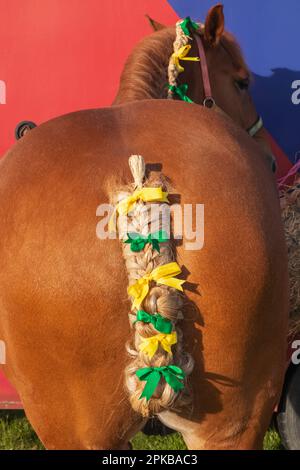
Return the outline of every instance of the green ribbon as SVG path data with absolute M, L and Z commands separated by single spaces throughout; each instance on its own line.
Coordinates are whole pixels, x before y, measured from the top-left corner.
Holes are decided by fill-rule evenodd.
M 188 85 L 187 84 L 183 84 L 178 86 L 170 85 L 169 84 L 169 89 L 182 100 L 189 103 L 193 103 L 193 102 L 186 94 L 188 89 Z
M 140 381 L 146 381 L 146 384 L 140 398 L 141 399 L 145 397 L 147 401 L 151 398 L 155 391 L 162 377 L 166 380 L 166 381 L 176 393 L 183 389 L 185 385 L 180 381 L 185 379 L 185 374 L 182 369 L 174 365 L 168 365 L 170 366 L 156 367 L 150 367 L 137 370 L 136 374 Z
M 151 323 L 157 331 L 158 331 L 165 334 L 170 334 L 172 331 L 173 326 L 171 321 L 163 317 L 159 314 L 157 313 L 153 315 L 150 314 L 142 310 L 139 310 L 136 315 L 136 319 L 134 323 L 134 324 L 139 321 L 146 323 Z
M 167 242 L 169 239 L 168 234 L 164 231 L 161 230 L 153 234 L 146 236 L 136 233 L 127 233 L 128 239 L 124 242 L 131 245 L 131 251 L 135 252 L 139 252 L 143 250 L 146 244 L 150 243 L 155 251 L 156 249 L 159 254 L 160 251 L 159 243 Z
M 198 24 L 192 21 L 190 17 L 186 17 L 180 24 L 181 27 L 184 33 L 188 36 L 190 36 L 191 35 L 193 31 L 197 31 L 199 28 Z

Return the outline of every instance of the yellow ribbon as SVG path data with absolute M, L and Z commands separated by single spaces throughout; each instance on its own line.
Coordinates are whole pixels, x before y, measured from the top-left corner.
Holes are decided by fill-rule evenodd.
M 169 203 L 168 197 L 168 193 L 163 191 L 161 187 L 154 188 L 144 188 L 135 190 L 132 195 L 129 196 L 120 201 L 116 206 L 115 210 L 109 222 L 109 230 L 113 231 L 115 224 L 114 225 L 115 214 L 124 215 L 128 214 L 134 207 L 136 203 L 140 200 L 144 202 L 162 202 Z
M 139 308 L 149 291 L 149 284 L 151 281 L 174 288 L 180 291 L 183 291 L 182 285 L 186 281 L 184 280 L 173 278 L 182 272 L 179 266 L 176 262 L 173 262 L 168 264 L 156 267 L 151 273 L 145 275 L 136 281 L 137 282 L 128 288 L 128 294 L 134 298 L 133 308 Z
M 179 72 L 180 73 L 184 72 L 184 67 L 181 66 L 180 61 L 180 60 L 185 61 L 200 61 L 200 57 L 186 57 L 189 52 L 191 48 L 191 45 L 187 45 L 182 47 L 178 50 L 179 51 L 173 53 L 172 58 L 174 63 L 176 67 Z
M 171 346 L 177 343 L 177 336 L 176 332 L 169 334 L 158 334 L 158 335 L 146 338 L 142 338 L 142 342 L 139 346 L 139 350 L 144 353 L 148 355 L 150 359 L 154 356 L 159 346 L 160 345 L 167 352 L 172 355 Z

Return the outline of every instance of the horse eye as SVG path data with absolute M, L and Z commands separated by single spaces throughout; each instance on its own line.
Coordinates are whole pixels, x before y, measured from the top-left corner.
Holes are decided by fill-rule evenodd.
M 236 80 L 236 83 L 239 89 L 242 90 L 248 90 L 249 88 L 250 82 L 249 78 L 244 78 L 246 79 L 240 79 Z

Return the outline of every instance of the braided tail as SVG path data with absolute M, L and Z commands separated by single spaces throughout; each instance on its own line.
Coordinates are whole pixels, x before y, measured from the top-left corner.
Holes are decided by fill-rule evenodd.
M 183 319 L 184 294 L 182 285 L 184 281 L 178 278 L 181 271 L 176 261 L 176 251 L 170 238 L 169 218 L 163 217 L 161 209 L 168 208 L 167 194 L 161 176 L 150 183 L 145 177 L 145 164 L 142 156 L 131 156 L 128 162 L 134 179 L 134 193 L 125 194 L 117 206 L 117 227 L 122 244 L 129 281 L 128 293 L 133 303 L 129 318 L 134 334 L 133 341 L 126 346 L 131 360 L 125 371 L 125 380 L 133 409 L 146 417 L 156 414 L 165 409 L 173 408 L 180 409 L 191 404 L 191 396 L 186 385 L 187 379 L 193 368 L 193 360 L 183 349 L 182 333 L 177 322 Z M 153 204 L 159 211 L 153 209 Z

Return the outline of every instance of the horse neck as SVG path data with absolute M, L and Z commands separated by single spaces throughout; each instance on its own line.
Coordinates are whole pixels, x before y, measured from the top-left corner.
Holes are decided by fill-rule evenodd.
M 167 97 L 168 69 L 169 62 L 173 49 L 173 43 L 175 39 L 175 28 L 166 28 L 147 37 L 137 46 L 128 59 L 121 76 L 119 89 L 113 105 L 117 105 L 133 101 L 149 99 L 163 99 Z

